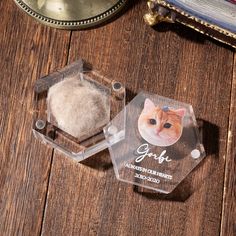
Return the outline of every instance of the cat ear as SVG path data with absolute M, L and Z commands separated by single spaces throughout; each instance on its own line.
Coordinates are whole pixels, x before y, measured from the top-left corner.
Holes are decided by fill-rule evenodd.
M 143 112 L 146 113 L 144 112 L 148 112 L 156 107 L 155 106 L 155 105 L 151 100 L 147 98 L 144 103 L 144 107 Z
M 175 113 L 181 117 L 185 117 L 184 116 L 186 112 L 186 109 L 184 108 L 180 108 L 182 109 L 175 110 Z

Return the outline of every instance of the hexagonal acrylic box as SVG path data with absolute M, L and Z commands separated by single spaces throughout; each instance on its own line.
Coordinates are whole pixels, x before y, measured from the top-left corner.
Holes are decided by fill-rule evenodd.
M 78 161 L 83 160 L 90 156 L 107 148 L 107 142 L 104 136 L 103 129 L 124 107 L 125 103 L 125 89 L 122 84 L 117 81 L 109 79 L 101 75 L 96 71 L 87 63 L 81 59 L 60 70 L 37 80 L 35 86 L 35 109 L 33 131 L 35 137 L 48 144 L 72 158 Z M 119 129 L 114 130 L 110 129 L 110 133 L 114 132 L 114 135 L 111 134 L 110 143 L 115 143 L 124 138 L 124 130 L 125 112 L 120 115 Z
M 83 160 L 92 155 L 99 152 L 108 147 L 110 152 L 116 176 L 119 180 L 164 193 L 170 193 L 201 161 L 205 156 L 204 148 L 200 140 L 195 116 L 191 105 L 156 95 L 144 92 L 140 92 L 129 104 L 125 106 L 125 87 L 117 81 L 107 79 L 94 70 L 82 60 L 78 61 L 58 71 L 36 81 L 35 88 L 35 109 L 33 131 L 35 137 L 57 149 L 69 157 L 79 161 Z
M 191 105 L 183 103 L 170 99 L 156 95 L 144 92 L 140 92 L 125 108 L 125 109 L 116 116 L 104 130 L 107 140 L 116 176 L 119 180 L 150 189 L 164 193 L 170 193 L 202 160 L 205 156 L 204 148 L 199 138 L 199 134 L 196 119 Z M 110 130 L 122 130 L 124 113 L 126 113 L 125 126 L 125 137 L 119 142 L 113 143 L 113 134 Z

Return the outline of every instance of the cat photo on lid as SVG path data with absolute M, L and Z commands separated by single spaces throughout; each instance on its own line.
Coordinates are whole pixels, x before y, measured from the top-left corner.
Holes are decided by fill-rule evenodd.
M 141 137 L 149 143 L 153 145 L 162 147 L 174 145 L 178 141 L 182 134 L 183 128 L 182 122 L 186 112 L 185 108 L 176 109 L 169 107 L 165 106 L 161 108 L 153 103 L 150 99 L 146 98 L 144 103 L 144 107 L 138 119 L 138 129 Z

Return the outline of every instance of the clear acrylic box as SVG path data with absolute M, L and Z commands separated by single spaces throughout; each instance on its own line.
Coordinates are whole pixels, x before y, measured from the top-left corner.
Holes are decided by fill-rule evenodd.
M 35 112 L 34 117 L 33 132 L 36 138 L 58 150 L 77 161 L 83 160 L 90 156 L 107 148 L 107 142 L 104 136 L 103 129 L 120 111 L 124 109 L 125 103 L 125 88 L 120 82 L 106 78 L 93 69 L 92 66 L 80 59 L 62 69 L 37 80 L 35 86 Z M 110 142 L 116 143 L 124 138 L 124 132 L 125 112 L 120 122 L 119 130 L 109 129 L 111 135 Z
M 35 88 L 35 114 L 33 128 L 33 132 L 36 138 L 62 152 L 69 157 L 77 161 L 81 161 L 107 148 L 109 149 L 114 169 L 117 179 L 138 186 L 164 193 L 171 193 L 176 187 L 205 157 L 205 151 L 199 135 L 196 119 L 191 105 L 157 95 L 144 92 L 139 92 L 132 101 L 125 106 L 125 88 L 121 83 L 102 76 L 83 60 L 79 60 L 74 63 L 58 71 L 36 81 Z

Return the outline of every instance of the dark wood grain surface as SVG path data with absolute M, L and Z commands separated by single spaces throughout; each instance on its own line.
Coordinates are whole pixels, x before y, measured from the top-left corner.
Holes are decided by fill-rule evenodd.
M 161 25 L 153 29 L 145 25 L 142 17 L 146 9 L 146 1 L 133 1 L 118 19 L 102 27 L 83 31 L 60 31 L 39 24 L 19 10 L 12 1 L 1 0 L 0 5 L 2 16 L 0 35 L 1 71 L 0 102 L 0 235 L 83 235 L 99 235 L 103 236 L 120 235 L 197 236 L 236 235 L 236 193 L 235 130 L 236 63 L 233 51 L 228 47 L 180 25 Z M 79 58 L 83 57 L 104 74 L 125 83 L 128 90 L 128 101 L 141 89 L 179 100 L 193 105 L 196 116 L 203 124 L 203 139 L 208 156 L 179 186 L 171 195 L 165 196 L 139 189 L 116 180 L 108 151 L 104 151 L 81 163 L 76 163 L 35 140 L 31 132 L 33 108 L 33 86 L 36 79 Z
M 231 93 L 231 103 L 230 114 L 228 134 L 227 147 L 226 161 L 225 172 L 225 179 L 223 199 L 222 223 L 221 231 L 221 235 L 228 235 L 232 236 L 236 235 L 236 186 L 236 147 L 236 120 L 235 116 L 236 110 L 236 103 L 235 105 L 236 99 L 236 62 L 234 59 L 234 64 L 233 77 Z

